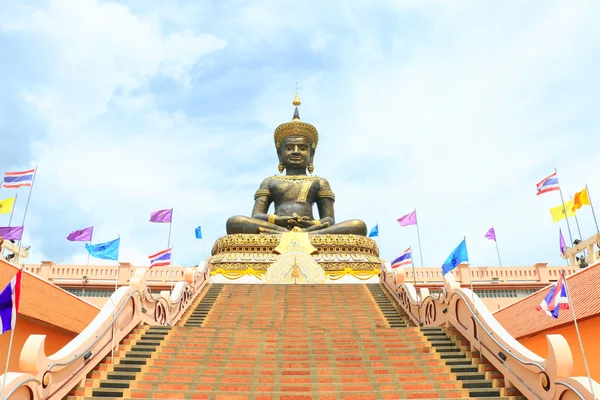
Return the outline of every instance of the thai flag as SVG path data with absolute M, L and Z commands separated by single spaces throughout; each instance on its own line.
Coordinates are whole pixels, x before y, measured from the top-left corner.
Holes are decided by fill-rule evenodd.
M 6 188 L 19 188 L 23 186 L 31 187 L 35 170 L 36 169 L 24 171 L 18 172 L 5 172 L 4 176 L 3 187 Z
M 0 334 L 15 328 L 17 313 L 18 312 L 20 295 L 22 270 L 19 270 L 14 278 L 9 283 L 0 294 Z
M 555 172 L 536 184 L 537 191 L 537 195 L 556 190 L 560 190 L 559 184 L 556 171 Z
M 171 258 L 172 248 L 171 248 L 159 252 L 153 255 L 149 256 L 150 262 L 150 268 L 158 266 L 167 266 L 171 265 Z
M 568 298 L 566 292 L 566 287 L 564 281 L 564 273 L 563 273 L 553 288 L 549 292 L 548 294 L 538 307 L 536 307 L 536 310 L 544 312 L 548 315 L 554 318 L 558 318 L 559 314 L 559 310 L 569 310 L 569 305 Z
M 394 260 L 393 260 L 391 264 L 391 268 L 393 269 L 406 265 L 412 264 L 411 253 L 410 248 L 408 248 L 398 257 Z

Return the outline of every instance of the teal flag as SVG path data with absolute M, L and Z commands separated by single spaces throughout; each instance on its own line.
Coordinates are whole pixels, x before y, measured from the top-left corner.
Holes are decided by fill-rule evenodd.
M 368 237 L 378 237 L 379 233 L 378 224 L 376 224 L 372 229 L 369 234 Z
M 120 243 L 120 238 L 114 240 L 109 242 L 92 245 L 86 243 L 85 246 L 87 250 L 92 257 L 103 259 L 114 260 L 118 260 L 118 256 Z
M 449 256 L 442 266 L 443 273 L 444 275 L 452 270 L 458 266 L 461 262 L 468 261 L 468 257 L 466 243 L 466 239 L 463 240 L 454 250 Z

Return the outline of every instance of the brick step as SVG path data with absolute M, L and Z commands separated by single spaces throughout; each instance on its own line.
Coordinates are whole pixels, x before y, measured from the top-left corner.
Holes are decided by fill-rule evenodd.
M 305 338 L 333 336 L 338 339 L 353 338 L 360 336 L 372 339 L 384 340 L 388 338 L 393 339 L 413 339 L 417 338 L 422 341 L 425 339 L 419 332 L 407 331 L 397 328 L 385 328 L 385 331 L 375 327 L 364 329 L 322 329 L 324 328 L 311 329 L 303 327 L 297 327 L 293 330 L 282 329 L 240 328 L 236 330 L 230 328 L 219 330 L 215 330 L 210 327 L 203 327 L 201 328 L 192 328 L 187 331 L 176 330 L 168 336 L 171 338 L 176 338 L 181 337 L 185 338 L 226 337 L 241 337 L 270 338 L 274 337 L 299 338 Z M 433 341 L 443 341 L 446 339 L 437 339 Z
M 204 327 L 208 328 L 215 327 L 220 327 L 224 329 L 233 329 L 237 328 L 244 329 L 250 328 L 251 329 L 272 330 L 293 329 L 293 328 L 310 330 L 314 329 L 329 330 L 340 329 L 340 328 L 349 330 L 352 329 L 365 329 L 386 328 L 390 327 L 388 323 L 383 321 L 379 323 L 367 324 L 335 324 L 317 323 L 313 325 L 305 324 L 293 324 L 289 323 L 277 324 L 261 324 L 257 323 L 249 324 L 238 323 L 240 324 L 230 323 L 214 323 L 209 319 L 202 323 L 190 321 L 188 327 Z
M 302 329 L 299 327 L 290 328 L 284 327 L 276 329 L 269 329 L 246 327 L 227 328 L 211 327 L 184 327 L 174 327 L 168 337 L 188 336 L 187 337 L 211 335 L 219 336 L 231 336 L 235 335 L 239 336 L 250 335 L 258 337 L 273 335 L 284 335 L 288 337 L 314 336 L 330 334 L 345 335 L 349 337 L 362 334 L 372 337 L 384 338 L 387 337 L 418 337 L 422 340 L 423 336 L 419 331 L 414 328 L 389 328 L 371 327 L 356 329 L 341 328 L 337 327 L 327 328 L 320 327 L 316 328 L 311 328 L 305 327 Z M 445 337 L 438 339 L 443 340 L 448 339 Z
M 255 338 L 255 343 L 251 342 L 249 337 L 245 336 L 240 338 L 235 337 L 216 338 L 212 337 L 211 340 L 202 340 L 188 341 L 186 337 L 171 337 L 163 344 L 162 348 L 173 347 L 198 348 L 202 348 L 209 345 L 215 348 L 227 348 L 234 345 L 243 348 L 253 348 L 263 346 L 283 348 L 296 348 L 319 347 L 326 346 L 336 348 L 362 347 L 377 348 L 416 348 L 427 347 L 433 349 L 437 349 L 432 344 L 417 337 L 407 341 L 399 340 L 402 338 L 394 338 L 393 341 L 384 342 L 374 337 L 347 338 L 325 337 L 320 336 L 295 338 L 285 337 L 261 337 Z
M 214 346 L 210 346 L 210 344 L 187 344 L 181 347 L 172 344 L 164 345 L 161 349 L 161 353 L 190 353 L 197 354 L 209 352 L 216 354 L 226 353 L 234 349 L 237 351 L 248 353 L 255 352 L 261 353 L 268 352 L 316 352 L 331 351 L 335 353 L 349 353 L 358 351 L 405 354 L 414 353 L 425 353 L 434 352 L 437 350 L 426 343 L 404 344 L 391 347 L 376 343 L 367 343 L 360 345 L 347 344 L 334 346 L 328 346 L 327 343 L 312 343 L 308 345 L 297 345 L 282 343 L 263 343 L 256 344 L 236 343 L 220 343 Z M 147 352 L 149 348 L 142 346 L 132 346 L 131 352 Z
M 359 320 L 334 322 L 327 320 L 313 319 L 305 321 L 262 321 L 258 320 L 236 321 L 232 318 L 227 318 L 222 321 L 209 317 L 205 320 L 204 327 L 234 328 L 267 329 L 292 329 L 296 327 L 307 329 L 351 329 L 388 328 L 387 322 L 384 319 L 363 321 Z M 198 322 L 191 319 L 190 323 Z
M 261 351 L 243 351 L 234 349 L 217 352 L 207 348 L 205 352 L 160 352 L 153 358 L 170 360 L 177 359 L 201 359 L 209 357 L 212 359 L 223 359 L 244 357 L 245 359 L 262 360 L 284 358 L 307 359 L 322 359 L 327 356 L 331 359 L 340 359 L 352 357 L 359 357 L 373 359 L 402 359 L 406 360 L 417 359 L 435 359 L 444 360 L 435 354 L 437 353 L 428 351 L 410 352 L 378 351 L 380 350 L 364 351 L 357 350 L 335 351 L 324 349 L 317 351 L 271 351 L 267 350 Z M 130 358 L 137 358 L 137 354 L 147 354 L 145 353 L 127 353 Z
M 391 391 L 380 394 L 375 394 L 371 392 L 364 394 L 357 393 L 351 394 L 336 393 L 322 394 L 311 394 L 303 393 L 298 394 L 290 393 L 282 394 L 260 393 L 227 395 L 222 395 L 211 393 L 205 393 L 180 398 L 184 398 L 203 400 L 294 400 L 374 400 L 385 399 L 394 400 L 406 398 L 396 392 Z M 65 400 L 111 400 L 122 399 L 113 397 L 73 396 L 67 396 Z M 528 400 L 523 396 L 502 396 L 500 397 L 477 397 L 477 400 Z M 150 395 L 147 397 L 137 397 L 140 398 L 161 398 Z M 436 397 L 439 398 L 453 398 L 451 397 Z M 134 397 L 129 397 L 126 399 L 131 399 Z M 424 399 L 429 397 L 420 397 Z
M 177 367 L 199 367 L 203 366 L 210 367 L 243 368 L 248 368 L 252 369 L 256 364 L 256 360 L 210 360 L 201 365 L 195 360 L 178 360 L 156 359 L 150 361 L 148 365 L 166 367 L 164 366 Z M 315 365 L 330 368 L 358 368 L 365 367 L 364 361 L 331 361 L 327 360 L 323 361 L 319 360 L 312 361 L 292 360 L 273 360 L 269 361 L 265 360 L 261 360 L 261 365 L 265 368 L 275 368 L 278 366 L 282 366 L 294 364 L 304 364 L 314 362 Z M 428 360 L 414 359 L 412 360 L 370 360 L 367 365 L 373 368 L 391 368 L 408 367 L 417 368 L 432 367 L 443 368 L 443 371 L 448 371 L 448 367 L 443 364 L 440 360 Z
M 241 345 L 256 341 L 257 345 L 272 346 L 280 346 L 299 342 L 299 346 L 306 344 L 314 346 L 330 345 L 333 346 L 369 346 L 384 347 L 389 343 L 392 348 L 422 347 L 424 346 L 440 350 L 451 347 L 447 346 L 438 349 L 418 336 L 412 337 L 408 337 L 394 336 L 383 339 L 366 335 L 358 335 L 351 337 L 343 337 L 327 335 L 302 335 L 301 337 L 271 336 L 259 336 L 245 335 L 241 336 L 217 335 L 208 335 L 204 337 L 198 336 L 174 336 L 165 341 L 163 346 L 174 346 L 186 344 L 191 348 L 201 348 L 205 346 L 211 346 L 216 348 L 223 347 L 228 347 L 232 345 Z
M 255 346 L 241 345 L 230 345 L 232 346 L 218 348 L 202 347 L 186 347 L 166 346 L 161 348 L 160 354 L 176 355 L 181 354 L 197 355 L 202 354 L 228 354 L 233 353 L 247 355 L 270 355 L 274 354 L 291 355 L 325 354 L 340 355 L 351 355 L 360 352 L 369 354 L 394 355 L 415 355 L 436 352 L 431 347 L 423 346 L 415 346 L 399 348 L 372 347 L 356 346 L 307 346 L 299 347 L 295 346 L 291 347 L 285 346 Z M 148 352 L 147 348 L 143 347 L 132 347 L 131 353 L 143 353 Z
M 400 399 L 435 398 L 445 399 L 454 398 L 469 398 L 469 392 L 463 389 L 429 390 L 419 390 L 411 391 L 397 390 L 383 386 L 376 389 L 380 393 L 374 393 L 374 386 L 366 385 L 364 386 L 356 386 L 356 389 L 363 388 L 368 390 L 350 390 L 346 391 L 326 390 L 331 388 L 321 387 L 314 391 L 310 390 L 296 391 L 291 390 L 280 391 L 272 390 L 267 386 L 263 387 L 258 386 L 256 391 L 250 390 L 245 391 L 237 390 L 221 390 L 228 389 L 226 386 L 220 387 L 218 391 L 210 390 L 172 391 L 167 390 L 147 391 L 136 389 L 131 389 L 131 398 L 139 398 L 143 396 L 149 398 L 194 399 L 227 399 L 234 400 L 249 399 L 264 400 L 269 399 L 292 400 L 310 400 L 314 399 L 331 400 L 336 399 L 353 400 Z M 235 386 L 230 389 L 239 389 Z M 231 397 L 234 393 L 236 397 Z M 262 391 L 259 389 L 267 389 Z
M 169 376 L 188 376 L 200 379 L 205 376 L 238 376 L 259 377 L 310 376 L 322 377 L 368 375 L 381 376 L 390 375 L 395 379 L 403 379 L 404 376 L 408 376 L 412 379 L 437 380 L 444 380 L 453 375 L 447 372 L 447 368 L 441 365 L 421 366 L 368 366 L 362 365 L 340 366 L 333 364 L 289 363 L 285 364 L 261 365 L 261 367 L 253 367 L 253 365 L 241 366 L 231 365 L 226 367 L 219 364 L 213 364 L 205 366 L 183 366 L 179 367 L 166 365 L 162 366 L 151 364 L 140 378 L 142 380 L 147 376 L 154 376 L 165 379 Z M 108 372 L 112 375 L 132 375 L 132 373 L 122 372 Z
M 423 362 L 434 360 L 440 361 L 435 353 L 423 353 L 419 358 L 412 355 L 338 355 L 325 354 L 321 355 L 279 355 L 281 354 L 249 356 L 232 354 L 226 355 L 213 355 L 209 354 L 201 355 L 176 355 L 172 357 L 168 355 L 159 354 L 157 359 L 169 361 L 178 360 L 192 360 L 197 362 L 218 361 L 228 361 L 232 362 L 243 361 L 263 362 L 274 361 L 281 361 L 310 362 L 311 360 L 320 361 L 358 361 L 362 362 L 385 361 L 410 361 L 417 360 Z
M 233 328 L 222 328 L 221 326 L 207 327 L 193 327 L 173 326 L 170 331 L 171 333 L 186 332 L 193 332 L 200 331 L 205 332 L 222 330 L 231 332 L 240 330 L 250 332 L 262 332 L 266 329 L 258 328 L 244 327 L 237 326 Z M 436 336 L 444 338 L 448 338 L 449 336 L 445 334 L 439 335 L 433 335 L 422 332 L 416 327 L 393 328 L 385 327 L 368 327 L 364 328 L 358 328 L 358 330 L 368 332 L 378 332 L 382 333 L 389 332 L 397 332 L 417 334 L 428 337 L 432 336 Z M 341 328 L 337 325 L 325 328 L 321 327 L 316 328 L 310 327 L 306 327 L 306 330 L 315 330 L 318 332 L 330 332 L 328 331 L 352 332 L 356 330 L 356 327 L 350 328 Z M 284 326 L 275 330 L 292 333 L 299 329 L 296 327 L 286 327 Z

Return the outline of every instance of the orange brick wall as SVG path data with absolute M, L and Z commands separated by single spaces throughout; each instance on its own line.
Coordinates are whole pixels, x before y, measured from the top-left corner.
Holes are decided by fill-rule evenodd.
M 546 335 L 551 334 L 562 334 L 568 342 L 572 352 L 574 361 L 574 369 L 573 376 L 587 376 L 584 365 L 579 343 L 576 334 L 575 325 L 571 323 L 566 326 L 553 328 L 531 336 L 520 338 L 519 342 L 532 351 L 542 357 L 547 357 L 547 346 Z M 600 316 L 595 316 L 579 322 L 579 328 L 591 375 L 594 380 L 600 381 L 600 342 L 598 339 L 598 333 L 600 330 Z M 539 318 L 549 318 L 541 314 Z
M 50 325 L 22 315 L 18 315 L 11 354 L 9 367 L 9 371 L 14 372 L 19 372 L 19 359 L 22 348 L 29 335 L 36 334 L 41 334 L 46 335 L 45 347 L 46 355 L 51 355 L 62 348 L 74 338 L 76 334 Z M 0 375 L 4 373 L 11 332 L 9 331 L 0 336 L 0 360 L 1 370 Z

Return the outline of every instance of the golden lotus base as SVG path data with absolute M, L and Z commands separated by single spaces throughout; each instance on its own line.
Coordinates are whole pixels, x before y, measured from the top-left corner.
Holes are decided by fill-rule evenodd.
M 344 277 L 350 277 L 362 280 L 367 280 L 379 274 L 381 263 L 376 242 L 369 238 L 355 235 L 310 235 L 304 232 L 287 232 L 280 235 L 248 234 L 230 235 L 219 238 L 213 246 L 212 255 L 208 261 L 213 276 L 220 275 L 231 280 L 235 280 L 246 277 L 255 278 L 264 283 L 325 283 L 338 280 Z

